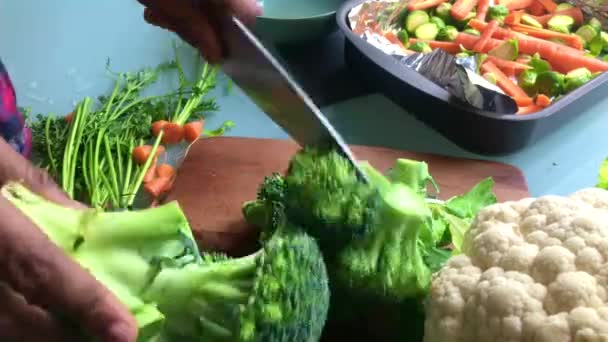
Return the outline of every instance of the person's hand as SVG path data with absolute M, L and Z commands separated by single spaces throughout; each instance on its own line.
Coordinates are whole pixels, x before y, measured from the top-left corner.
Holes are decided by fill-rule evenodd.
M 145 6 L 144 17 L 147 22 L 176 33 L 183 39 L 199 50 L 208 62 L 214 64 L 220 62 L 222 57 L 221 31 L 218 27 L 217 22 L 223 16 L 233 15 L 249 26 L 254 23 L 256 17 L 262 13 L 260 8 L 255 0 L 220 0 L 216 1 L 208 0 L 137 0 Z M 216 3 L 224 4 L 219 7 Z
M 113 294 L 48 239 L 44 233 L 7 200 L 0 196 L 0 250 L 3 254 L 0 258 L 0 329 L 0 341 L 70 341 L 75 339 L 74 330 L 65 325 L 66 321 L 82 330 L 87 334 L 105 342 L 135 342 L 137 335 L 136 323 L 128 311 Z M 31 189 L 51 200 L 73 207 L 85 207 L 69 199 L 44 171 L 36 168 L 14 150 L 0 137 L 0 185 L 8 181 L 21 181 Z M 68 320 L 58 320 L 57 314 Z

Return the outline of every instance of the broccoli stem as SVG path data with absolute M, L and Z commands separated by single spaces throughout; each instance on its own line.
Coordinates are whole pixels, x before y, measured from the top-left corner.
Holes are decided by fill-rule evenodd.
M 234 337 L 238 330 L 234 328 L 239 324 L 239 305 L 248 303 L 254 286 L 254 281 L 259 259 L 263 254 L 259 252 L 245 257 L 204 264 L 190 264 L 182 268 L 166 268 L 160 271 L 144 292 L 142 297 L 147 302 L 156 302 L 160 311 L 167 316 L 166 324 L 170 331 L 177 331 L 190 336 L 206 336 L 209 341 Z M 190 331 L 193 326 L 198 326 L 201 331 L 197 332 Z M 187 321 L 192 317 L 196 318 L 196 322 Z

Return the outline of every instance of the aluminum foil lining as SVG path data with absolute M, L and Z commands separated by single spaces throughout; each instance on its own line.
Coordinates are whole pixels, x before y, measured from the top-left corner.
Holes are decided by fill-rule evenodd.
M 413 69 L 423 76 L 447 91 L 454 100 L 459 101 L 478 109 L 498 114 L 513 114 L 517 112 L 517 106 L 514 100 L 508 96 L 498 87 L 488 81 L 477 73 L 478 65 L 476 56 L 456 57 L 438 48 L 429 54 L 413 53 L 403 48 L 402 44 L 395 44 L 381 34 L 370 28 L 371 16 L 377 20 L 374 24 L 386 27 L 390 26 L 390 21 L 394 12 L 399 10 L 398 6 L 400 2 L 393 0 L 369 0 L 364 3 L 354 7 L 349 13 L 349 17 L 351 29 L 365 41 L 386 54 L 394 57 L 405 67 Z

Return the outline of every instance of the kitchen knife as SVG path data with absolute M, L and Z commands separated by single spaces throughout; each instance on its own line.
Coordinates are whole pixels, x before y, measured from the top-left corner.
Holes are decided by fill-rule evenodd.
M 276 123 L 281 127 L 301 146 L 314 146 L 333 147 L 351 162 L 364 181 L 364 174 L 359 168 L 352 152 L 338 133 L 309 97 L 272 55 L 245 25 L 238 18 L 232 17 L 222 21 L 222 34 L 225 52 L 222 64 L 222 69 L 249 97 L 252 101 Z

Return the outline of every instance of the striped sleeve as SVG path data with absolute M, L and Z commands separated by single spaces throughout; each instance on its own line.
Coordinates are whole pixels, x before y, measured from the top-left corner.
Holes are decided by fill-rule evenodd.
M 16 104 L 16 98 L 13 86 L 7 71 L 0 60 L 0 137 L 4 138 L 16 151 L 22 154 L 26 157 L 30 157 L 32 141 L 31 130 L 25 126 L 25 122 L 23 116 L 19 111 Z

